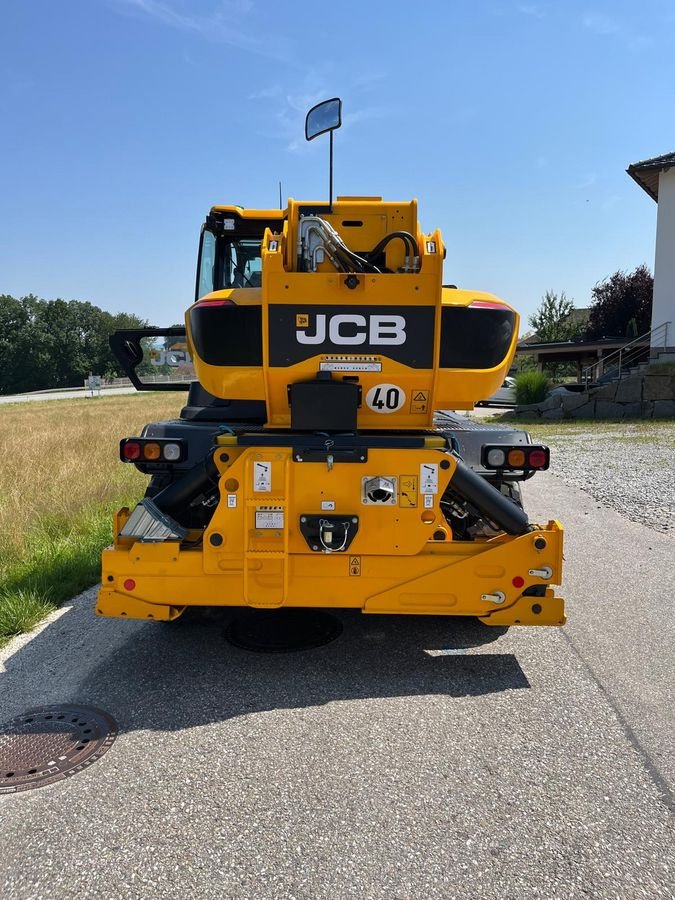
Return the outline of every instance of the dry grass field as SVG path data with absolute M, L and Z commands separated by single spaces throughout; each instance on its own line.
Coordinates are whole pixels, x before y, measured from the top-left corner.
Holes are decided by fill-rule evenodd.
M 4 464 L 0 468 L 0 643 L 8 637 L 29 629 L 50 609 L 97 580 L 100 550 L 111 541 L 111 512 L 119 506 L 132 504 L 141 497 L 148 479 L 131 466 L 118 461 L 118 445 L 120 438 L 138 433 L 145 422 L 177 416 L 186 395 L 166 392 L 0 406 L 0 454 Z

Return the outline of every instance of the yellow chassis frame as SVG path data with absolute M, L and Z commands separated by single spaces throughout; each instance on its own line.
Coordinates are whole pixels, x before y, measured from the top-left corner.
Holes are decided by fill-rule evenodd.
M 181 548 L 177 542 L 145 543 L 117 537 L 113 546 L 102 553 L 102 584 L 96 609 L 97 615 L 169 621 L 180 616 L 187 606 L 215 606 L 355 608 L 367 613 L 476 616 L 489 625 L 564 625 L 564 604 L 549 585 L 561 583 L 563 528 L 556 520 L 520 536 L 503 535 L 471 541 L 452 541 L 438 502 L 455 469 L 454 457 L 436 450 L 372 450 L 366 465 L 338 463 L 328 471 L 325 465 L 294 462 L 291 448 L 242 448 L 226 437 L 218 442 L 229 450 L 214 457 L 219 469 L 221 499 L 199 547 Z M 401 473 L 416 472 L 423 461 L 443 461 L 432 509 L 424 507 L 422 496 L 386 508 L 363 505 L 360 491 L 362 475 Z M 324 497 L 330 497 L 336 511 L 359 514 L 359 530 L 348 551 L 328 553 L 311 551 L 297 525 L 302 513 L 316 513 Z M 272 508 L 283 516 L 284 527 L 276 531 L 257 528 L 256 512 Z M 254 465 L 263 461 L 270 464 L 274 475 L 264 495 L 254 489 Z M 115 532 L 118 536 L 130 512 L 125 508 L 116 515 Z M 528 588 L 544 586 L 544 596 L 523 595 Z

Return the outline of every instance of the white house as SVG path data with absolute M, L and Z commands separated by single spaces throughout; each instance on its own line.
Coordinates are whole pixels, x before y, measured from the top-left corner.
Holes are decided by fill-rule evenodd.
M 662 361 L 675 361 L 675 152 L 632 164 L 625 171 L 658 203 L 656 245 L 654 271 L 654 289 L 651 328 L 651 355 Z

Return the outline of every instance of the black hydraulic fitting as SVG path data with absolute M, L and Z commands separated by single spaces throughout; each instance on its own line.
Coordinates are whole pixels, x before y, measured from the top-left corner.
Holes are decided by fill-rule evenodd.
M 154 503 L 162 512 L 175 518 L 180 522 L 180 513 L 197 497 L 213 487 L 218 483 L 220 473 L 214 461 L 214 450 L 211 450 L 202 461 L 189 470 L 182 478 L 169 485 L 152 498 Z
M 459 458 L 455 457 L 456 463 L 456 469 L 450 481 L 450 485 L 454 490 L 483 514 L 491 521 L 509 534 L 518 535 L 526 533 L 529 529 L 528 517 L 522 508 L 513 502 L 467 465 Z

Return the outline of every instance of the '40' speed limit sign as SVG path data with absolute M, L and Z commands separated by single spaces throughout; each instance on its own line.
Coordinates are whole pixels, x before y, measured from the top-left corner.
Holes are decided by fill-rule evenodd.
M 398 386 L 393 384 L 383 383 L 374 386 L 366 393 L 366 405 L 375 412 L 380 413 L 390 413 L 395 412 L 403 407 L 406 401 L 406 393 Z

